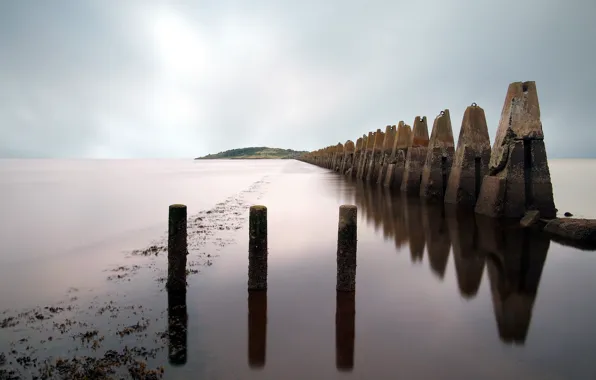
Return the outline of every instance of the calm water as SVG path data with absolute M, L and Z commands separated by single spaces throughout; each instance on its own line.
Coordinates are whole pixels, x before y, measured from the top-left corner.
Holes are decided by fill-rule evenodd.
M 406 378 L 571 379 L 596 379 L 596 327 L 596 309 L 589 300 L 596 281 L 596 254 L 560 245 L 539 234 L 531 234 L 487 220 L 391 195 L 385 190 L 348 181 L 334 173 L 298 161 L 282 161 L 0 161 L 0 208 L 2 212 L 0 262 L 0 311 L 51 303 L 61 298 L 70 287 L 84 289 L 77 302 L 90 303 L 99 296 L 114 294 L 152 310 L 156 330 L 167 328 L 167 295 L 155 280 L 164 266 L 163 254 L 154 259 L 153 270 L 142 271 L 129 282 L 120 283 L 106 280 L 106 268 L 145 262 L 148 258 L 130 258 L 125 252 L 146 246 L 167 231 L 167 206 L 172 203 L 187 203 L 190 217 L 231 197 L 241 197 L 244 203 L 234 212 L 246 216 L 248 204 L 261 203 L 268 207 L 269 229 L 269 289 L 266 294 L 247 294 L 247 218 L 240 220 L 240 228 L 213 235 L 211 243 L 196 246 L 196 255 L 212 254 L 212 265 L 189 277 L 187 333 L 177 337 L 187 344 L 185 364 L 176 366 L 169 364 L 167 349 L 149 364 L 165 364 L 165 378 L 262 379 Z M 596 162 L 589 160 L 552 160 L 550 164 L 558 210 L 596 218 L 596 203 L 590 200 L 595 189 Z M 338 206 L 347 203 L 357 204 L 359 212 L 357 286 L 355 297 L 337 297 L 335 290 L 335 264 Z M 24 329 L 0 329 L 0 352 Z M 60 352 L 70 343 L 56 339 L 48 354 Z M 126 344 L 114 339 L 112 345 Z

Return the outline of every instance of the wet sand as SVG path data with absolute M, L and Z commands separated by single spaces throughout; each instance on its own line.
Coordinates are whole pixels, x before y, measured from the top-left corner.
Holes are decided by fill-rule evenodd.
M 187 297 L 171 297 L 164 291 L 166 202 L 162 200 L 164 224 L 142 228 L 138 234 L 85 251 L 46 259 L 47 264 L 29 273 L 44 276 L 43 282 L 13 273 L 18 288 L 7 288 L 5 264 L 2 269 L 3 299 L 0 309 L 0 379 L 8 379 L 11 372 L 27 379 L 33 374 L 53 374 L 54 378 L 69 378 L 85 369 L 105 370 L 116 369 L 116 373 L 139 378 L 290 379 L 315 378 L 537 378 L 544 379 L 589 378 L 596 373 L 591 358 L 596 350 L 596 331 L 591 326 L 596 310 L 585 301 L 596 266 L 596 256 L 551 242 L 548 238 L 396 196 L 380 188 L 350 181 L 317 167 L 295 161 L 268 161 L 264 175 L 257 170 L 247 187 L 241 182 L 229 198 L 224 190 L 205 197 L 218 200 L 209 207 L 189 207 L 189 272 Z M 343 297 L 335 292 L 335 264 L 338 206 L 347 203 L 358 205 L 358 261 L 355 297 Z M 248 255 L 248 207 L 255 203 L 267 204 L 269 219 L 269 291 L 257 294 L 246 291 Z M 56 288 L 44 293 L 45 283 Z M 564 205 L 566 192 L 557 197 Z M 27 261 L 13 263 L 13 270 Z

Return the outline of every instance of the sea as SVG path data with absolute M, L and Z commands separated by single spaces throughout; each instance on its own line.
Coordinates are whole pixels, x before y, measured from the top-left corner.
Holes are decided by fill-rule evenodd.
M 187 379 L 596 379 L 596 306 L 589 301 L 596 284 L 596 252 L 567 245 L 539 232 L 525 230 L 438 205 L 429 205 L 381 187 L 351 180 L 329 170 L 293 160 L 38 160 L 0 160 L 0 378 L 71 378 L 95 365 L 118 362 L 107 376 L 134 378 L 135 371 L 149 371 L 146 378 Z M 596 159 L 550 159 L 549 164 L 558 213 L 571 212 L 575 217 L 596 218 Z M 188 285 L 185 298 L 173 298 L 166 293 L 168 206 L 175 203 L 187 204 L 189 228 Z M 339 205 L 354 204 L 358 209 L 356 292 L 351 297 L 336 293 L 337 230 Z M 248 293 L 248 207 L 257 204 L 268 207 L 268 291 Z M 115 360 L 116 354 L 132 360 Z

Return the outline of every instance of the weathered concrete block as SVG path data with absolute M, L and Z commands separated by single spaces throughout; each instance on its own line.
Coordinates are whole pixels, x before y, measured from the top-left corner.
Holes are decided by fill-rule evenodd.
M 530 210 L 532 211 L 528 211 L 520 221 L 520 225 L 524 228 L 530 227 L 538 222 L 540 218 L 540 215 L 539 211 L 535 210 Z
M 493 146 L 489 166 L 489 175 L 501 178 L 507 182 L 504 197 L 500 200 L 503 204 L 502 213 L 496 216 L 519 218 L 523 216 L 527 210 L 538 210 L 544 218 L 551 218 L 556 216 L 552 188 L 544 144 L 542 127 L 536 87 L 534 82 L 518 82 L 510 84 L 503 108 L 495 142 Z M 484 205 L 479 210 L 488 210 L 496 208 L 489 205 Z M 495 201 L 494 197 L 489 197 L 480 195 L 481 197 Z
M 366 177 L 368 167 L 374 147 L 375 137 L 375 132 L 369 132 L 366 141 L 366 148 L 363 153 L 358 171 L 357 178 L 360 179 L 365 179 Z
M 383 156 L 383 145 L 385 134 L 378 128 L 375 134 L 375 139 L 373 148 L 372 152 L 366 173 L 366 181 L 370 183 L 376 183 L 378 176 L 382 158 Z
M 429 141 L 426 117 L 416 117 L 414 123 L 412 135 L 407 153 L 403 178 L 401 185 L 401 191 L 407 195 L 417 194 L 418 195 L 420 191 L 420 185 L 422 177 L 422 171 L 425 160 L 426 160 L 427 148 Z
M 417 147 L 409 147 L 403 171 L 403 177 L 401 185 L 401 192 L 407 195 L 419 195 L 423 166 L 426 159 L 427 152 L 427 148 L 419 146 Z
M 391 158 L 393 150 L 393 146 L 395 141 L 396 135 L 396 126 L 389 126 L 389 124 L 386 128 L 384 141 L 383 144 L 383 151 L 381 159 L 380 166 L 377 176 L 377 184 L 384 184 L 387 173 L 388 168 L 391 162 Z
M 344 144 L 343 155 L 343 156 L 341 160 L 340 168 L 339 170 L 340 174 L 344 174 L 348 167 L 351 166 L 351 162 L 353 158 L 354 150 L 355 152 L 355 147 L 354 143 L 350 140 L 349 140 Z
M 466 109 L 463 119 L 453 163 L 449 177 L 444 203 L 459 205 L 468 208 L 472 208 L 475 206 L 484 176 L 488 173 L 488 168 L 491 152 L 490 142 L 485 114 L 483 109 L 474 103 Z
M 443 202 L 454 154 L 454 143 L 449 110 L 445 109 L 435 119 L 427 152 L 427 154 L 422 173 L 422 177 L 420 187 L 420 196 L 428 201 L 438 201 Z
M 475 212 L 486 216 L 495 217 L 502 215 L 503 210 L 506 187 L 505 179 L 493 176 L 485 176 L 482 182 L 481 189 L 478 200 L 475 207 Z
M 544 229 L 546 232 L 557 235 L 566 240 L 582 243 L 586 246 L 591 247 L 596 246 L 596 220 L 584 219 L 566 218 L 564 219 L 553 219 L 547 223 Z

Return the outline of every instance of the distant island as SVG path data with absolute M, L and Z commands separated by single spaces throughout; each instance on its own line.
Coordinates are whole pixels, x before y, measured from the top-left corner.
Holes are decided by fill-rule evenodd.
M 292 159 L 297 157 L 302 154 L 307 153 L 306 151 L 297 151 L 290 149 L 286 149 L 263 147 L 249 147 L 245 148 L 241 148 L 229 150 L 215 154 L 211 154 L 204 156 L 195 158 L 195 160 L 204 159 Z

